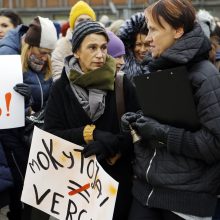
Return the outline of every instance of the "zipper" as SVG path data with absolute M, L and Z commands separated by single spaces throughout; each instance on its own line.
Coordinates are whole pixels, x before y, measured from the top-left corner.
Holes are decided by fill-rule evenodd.
M 155 147 L 154 153 L 151 159 L 150 160 L 149 166 L 148 166 L 146 174 L 146 178 L 148 183 L 151 183 L 149 181 L 149 177 L 148 177 L 151 166 L 154 158 L 155 158 L 156 154 L 156 149 Z M 152 189 L 148 196 L 146 204 L 148 207 L 149 203 L 149 200 L 153 193 L 154 189 Z
M 149 165 L 147 169 L 146 176 L 147 181 L 149 184 L 149 180 L 148 176 L 150 168 L 151 168 L 152 162 L 156 155 L 156 147 L 153 155 L 151 159 L 150 160 Z
M 24 181 L 24 176 L 23 176 L 21 171 L 16 160 L 14 155 L 13 152 L 11 152 L 12 158 L 19 173 L 21 177 L 22 181 Z
M 149 206 L 149 200 L 153 193 L 154 189 L 153 188 L 148 196 L 146 204 L 146 206 Z
M 43 92 L 42 85 L 39 78 L 37 74 L 35 74 L 39 84 L 41 93 L 41 110 L 43 107 Z

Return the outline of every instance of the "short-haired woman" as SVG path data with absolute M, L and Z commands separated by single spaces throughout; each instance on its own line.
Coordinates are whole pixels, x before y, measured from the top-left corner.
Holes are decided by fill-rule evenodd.
M 123 125 L 130 123 L 143 139 L 142 143 L 135 146 L 135 159 L 134 169 L 136 177 L 133 182 L 133 203 L 129 220 L 152 219 L 210 219 L 214 213 L 220 184 L 220 82 L 220 76 L 218 71 L 208 59 L 210 47 L 209 39 L 205 36 L 201 27 L 195 20 L 195 10 L 189 0 L 160 0 L 150 6 L 145 11 L 145 15 L 149 31 L 146 41 L 149 41 L 152 58 L 148 65 L 150 71 L 155 73 L 159 70 L 163 70 L 184 65 L 188 71 L 188 78 L 191 84 L 198 117 L 201 126 L 195 131 L 182 127 L 174 127 L 165 123 L 165 124 L 150 117 L 130 113 L 123 116 Z

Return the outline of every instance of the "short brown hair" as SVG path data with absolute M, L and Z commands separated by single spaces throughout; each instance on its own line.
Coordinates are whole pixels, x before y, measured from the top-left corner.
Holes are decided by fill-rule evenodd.
M 184 33 L 186 33 L 192 30 L 195 22 L 196 17 L 196 13 L 195 9 L 192 4 L 189 0 L 160 0 L 146 8 L 146 12 L 151 14 L 152 17 L 155 22 L 159 24 L 162 28 L 164 28 L 161 22 L 160 17 L 161 17 L 170 25 L 175 29 L 182 27 L 184 31 Z

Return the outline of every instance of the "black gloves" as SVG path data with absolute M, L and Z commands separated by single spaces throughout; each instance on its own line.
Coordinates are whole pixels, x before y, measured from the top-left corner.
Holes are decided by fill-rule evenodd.
M 170 127 L 170 126 L 162 124 L 157 121 L 153 119 L 148 117 L 143 116 L 139 118 L 136 120 L 137 121 L 132 123 L 132 126 L 142 138 L 146 139 L 150 139 L 157 140 L 164 143 L 167 143 L 168 134 Z
M 91 156 L 92 155 L 96 155 L 98 160 L 100 161 L 106 158 L 114 156 L 115 154 L 119 152 L 118 139 L 117 135 L 112 134 L 112 133 L 99 130 L 95 129 L 93 134 L 94 138 L 94 141 L 84 147 L 83 152 L 84 156 L 87 157 Z
M 136 112 L 138 113 L 130 112 L 128 112 L 124 114 L 121 118 L 121 125 L 122 131 L 127 132 L 129 132 L 131 130 L 129 126 L 130 125 L 134 122 L 139 118 L 142 117 L 143 113 L 140 111 Z
M 14 90 L 23 96 L 24 96 L 25 100 L 25 101 L 29 101 L 31 96 L 31 90 L 29 86 L 27 84 L 23 83 L 19 83 L 14 86 Z

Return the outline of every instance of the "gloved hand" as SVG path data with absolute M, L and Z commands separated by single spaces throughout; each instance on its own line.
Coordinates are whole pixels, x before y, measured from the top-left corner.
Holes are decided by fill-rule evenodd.
M 28 85 L 24 83 L 19 83 L 14 86 L 14 90 L 23 96 L 24 96 L 25 100 L 25 101 L 29 101 L 31 96 L 31 90 L 29 86 L 30 85 Z
M 124 114 L 121 118 L 121 127 L 122 131 L 127 132 L 129 132 L 131 130 L 129 126 L 130 125 L 143 115 L 142 111 L 138 111 L 137 113 L 132 112 L 128 112 Z
M 95 154 L 99 160 L 109 157 L 111 157 L 115 155 L 115 154 L 119 152 L 119 146 L 118 144 L 119 140 L 117 136 L 109 132 L 103 131 L 96 129 L 95 129 L 93 133 L 94 140 L 95 141 L 85 146 L 84 151 L 83 151 L 85 156 L 87 157 Z
M 143 117 L 138 118 L 137 121 L 132 123 L 132 126 L 143 139 L 150 139 L 157 140 L 166 144 L 167 142 L 168 134 L 171 126 L 162 124 L 155 120 L 149 117 L 141 116 Z
M 84 148 L 82 152 L 85 158 L 90 157 L 88 156 L 96 155 L 98 161 L 102 161 L 102 160 L 107 158 L 109 157 L 109 153 L 108 148 L 107 148 L 99 141 L 94 141 L 88 144 L 89 145 L 84 146 Z

